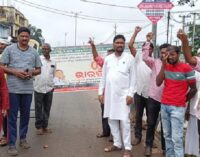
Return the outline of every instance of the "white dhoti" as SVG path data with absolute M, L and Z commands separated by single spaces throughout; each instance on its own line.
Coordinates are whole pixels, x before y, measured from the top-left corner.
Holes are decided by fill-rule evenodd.
M 187 128 L 185 140 L 185 154 L 191 155 L 195 155 L 196 157 L 200 157 L 199 150 L 199 136 L 198 131 L 197 118 L 195 116 L 191 115 L 190 116 L 190 117 Z
M 112 137 L 113 135 L 114 146 L 119 147 L 117 148 L 122 148 L 123 143 L 126 150 L 130 150 L 132 149 L 131 140 L 131 131 L 130 120 L 116 120 L 108 119 L 108 121 L 111 131 Z

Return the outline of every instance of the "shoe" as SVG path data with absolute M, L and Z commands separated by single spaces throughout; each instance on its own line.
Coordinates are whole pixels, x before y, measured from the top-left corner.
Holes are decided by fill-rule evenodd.
M 7 145 L 7 138 L 6 137 L 2 137 L 0 140 L 0 146 L 2 147 Z
M 43 131 L 45 133 L 52 133 L 52 130 L 49 128 L 44 128 Z
M 20 139 L 20 145 L 19 143 L 20 147 L 21 147 L 25 149 L 29 149 L 30 147 L 31 146 L 27 143 L 26 139 Z
M 148 157 L 150 157 L 152 154 L 152 148 L 148 146 L 145 147 L 145 151 L 144 155 Z
M 15 146 L 9 146 L 8 151 L 8 155 L 11 156 L 15 156 L 19 154 Z
M 132 157 L 131 150 L 125 150 L 123 156 L 124 157 Z
M 135 146 L 141 143 L 141 139 L 137 138 L 136 138 L 132 141 L 132 145 Z
M 43 135 L 44 133 L 43 129 L 42 128 L 38 128 L 40 129 L 37 129 L 36 134 L 39 135 Z

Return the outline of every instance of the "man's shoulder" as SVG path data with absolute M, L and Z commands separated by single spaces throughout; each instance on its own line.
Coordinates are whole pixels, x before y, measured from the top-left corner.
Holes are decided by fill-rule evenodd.
M 192 68 L 188 63 L 180 62 L 180 66 L 182 67 L 185 72 L 194 70 Z
M 104 60 L 107 61 L 111 59 L 116 55 L 113 54 L 115 53 L 111 54 L 107 56 L 106 56 Z

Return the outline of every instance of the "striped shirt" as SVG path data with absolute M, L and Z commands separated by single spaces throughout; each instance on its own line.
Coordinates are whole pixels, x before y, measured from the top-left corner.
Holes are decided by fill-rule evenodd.
M 0 62 L 7 65 L 7 67 L 21 71 L 25 71 L 26 69 L 31 70 L 35 69 L 37 67 L 41 67 L 42 65 L 39 55 L 34 48 L 30 47 L 25 51 L 22 51 L 19 49 L 17 44 L 13 44 L 10 46 L 6 47 L 1 58 Z M 33 91 L 33 79 L 25 80 L 19 78 L 13 75 L 8 74 L 7 77 L 7 82 L 9 90 L 10 93 L 23 94 L 31 94 Z
M 180 107 L 185 107 L 186 103 L 186 97 L 189 87 L 190 84 L 196 83 L 195 74 L 195 73 L 189 65 L 181 62 L 175 65 L 167 64 L 165 67 L 165 76 L 163 93 L 161 103 L 164 104 Z

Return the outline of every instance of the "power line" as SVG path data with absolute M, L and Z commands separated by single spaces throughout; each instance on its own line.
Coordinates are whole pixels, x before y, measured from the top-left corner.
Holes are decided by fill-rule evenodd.
M 13 0 L 19 3 L 25 4 L 25 5 L 39 9 L 45 11 L 50 12 L 56 14 L 62 15 L 70 17 L 74 17 L 76 15 L 73 12 L 65 11 L 49 7 L 34 3 L 26 1 L 27 0 Z M 88 20 L 101 22 L 116 23 L 129 23 L 140 22 L 144 22 L 144 20 L 136 20 L 120 19 L 114 19 L 98 17 L 86 15 L 81 14 L 77 17 L 84 20 Z
M 113 4 L 109 4 L 100 2 L 97 2 L 85 0 L 79 0 L 84 2 L 91 3 L 101 5 L 115 7 L 125 8 L 132 9 L 139 9 L 135 7 L 125 6 Z

